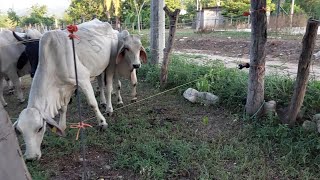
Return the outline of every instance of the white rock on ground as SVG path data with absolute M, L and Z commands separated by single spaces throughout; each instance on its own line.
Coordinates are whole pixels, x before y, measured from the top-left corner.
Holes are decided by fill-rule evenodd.
M 207 105 L 212 105 L 218 102 L 219 99 L 218 96 L 215 95 L 211 93 L 205 92 L 200 92 L 192 88 L 188 88 L 183 94 L 184 97 L 188 100 L 193 103 L 201 103 Z
M 319 134 L 320 132 L 320 113 L 318 114 L 316 114 L 314 115 L 312 120 L 317 124 L 317 129 Z
M 264 114 L 271 114 L 276 112 L 276 102 L 274 100 L 270 100 L 272 101 L 265 102 L 263 109 L 264 107 Z
M 305 121 L 304 121 L 302 126 L 305 130 L 310 131 L 317 131 L 317 124 L 314 122 L 307 120 Z
M 198 91 L 192 88 L 188 88 L 183 94 L 184 97 L 188 100 L 193 103 L 196 103 L 197 99 L 197 95 Z

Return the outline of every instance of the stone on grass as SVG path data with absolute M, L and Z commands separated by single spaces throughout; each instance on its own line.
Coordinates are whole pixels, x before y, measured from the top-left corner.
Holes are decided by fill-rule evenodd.
M 192 88 L 188 88 L 183 94 L 184 97 L 188 100 L 193 103 L 196 103 L 197 99 L 197 95 L 198 91 Z
M 272 101 L 265 102 L 263 109 L 264 107 L 264 114 L 272 114 L 276 112 L 276 102 L 274 100 L 270 100 Z
M 304 120 L 302 127 L 306 130 L 312 132 L 318 131 L 317 130 L 317 124 L 314 122 L 307 120 L 305 122 Z
M 192 88 L 188 88 L 183 94 L 184 97 L 188 100 L 193 103 L 201 103 L 207 105 L 211 105 L 216 104 L 219 100 L 218 96 L 215 95 L 211 93 L 205 92 L 200 92 Z
M 217 103 L 219 99 L 218 96 L 215 95 L 211 93 L 205 92 L 198 92 L 197 97 L 197 101 L 200 103 L 202 103 L 206 105 L 212 105 Z
M 316 114 L 314 115 L 312 120 L 317 124 L 317 130 L 319 134 L 320 132 L 320 114 Z

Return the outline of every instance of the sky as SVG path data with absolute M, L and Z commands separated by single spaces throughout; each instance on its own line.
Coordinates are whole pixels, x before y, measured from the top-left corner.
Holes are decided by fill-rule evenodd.
M 47 6 L 49 13 L 50 14 L 54 14 L 60 16 L 66 10 L 69 5 L 71 1 L 72 0 L 0 0 L 0 11 L 3 13 L 7 12 L 9 8 L 13 8 L 18 14 L 19 15 L 23 15 L 27 13 L 31 6 L 36 4 L 43 5 L 47 5 Z

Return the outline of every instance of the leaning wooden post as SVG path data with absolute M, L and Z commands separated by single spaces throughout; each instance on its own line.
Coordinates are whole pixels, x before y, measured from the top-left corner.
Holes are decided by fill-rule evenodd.
M 32 179 L 24 162 L 22 155 L 15 132 L 10 119 L 7 113 L 4 109 L 2 105 L 0 103 L 0 153 L 1 151 L 0 160 L 0 179 L 3 180 L 30 180 Z
M 297 116 L 303 103 L 304 98 L 308 82 L 310 66 L 313 53 L 315 45 L 317 34 L 319 23 L 319 21 L 310 19 L 309 18 L 308 22 L 305 35 L 304 36 L 302 44 L 302 51 L 299 60 L 297 76 L 294 91 L 289 108 L 289 110 L 284 119 L 283 122 L 292 126 L 295 124 Z
M 169 18 L 169 35 L 168 40 L 166 44 L 166 46 L 164 50 L 164 55 L 161 69 L 160 82 L 160 87 L 163 88 L 166 86 L 168 76 L 168 72 L 169 56 L 172 50 L 172 47 L 174 43 L 174 39 L 176 31 L 177 26 L 177 22 L 180 11 L 180 9 L 176 9 L 173 13 L 166 5 L 164 8 L 164 10 L 166 14 Z
M 251 36 L 250 59 L 250 65 L 248 87 L 248 91 L 246 105 L 246 113 L 251 116 L 255 115 L 259 116 L 262 112 L 260 110 L 263 105 L 264 101 L 264 87 L 265 65 L 266 57 L 265 53 L 265 49 L 267 38 L 267 28 L 266 5 L 266 0 L 251 0 L 251 11 L 250 15 L 251 19 Z

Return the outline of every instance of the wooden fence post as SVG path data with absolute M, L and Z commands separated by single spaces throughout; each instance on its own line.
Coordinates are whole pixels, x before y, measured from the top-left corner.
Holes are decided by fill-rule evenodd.
M 265 66 L 266 57 L 265 53 L 265 49 L 267 38 L 267 28 L 266 5 L 266 0 L 251 0 L 251 33 L 250 61 L 249 80 L 248 85 L 248 89 L 246 105 L 246 113 L 249 115 L 255 115 L 259 116 L 263 111 L 259 111 L 260 107 L 263 106 L 264 98 L 264 88 Z
M 297 116 L 303 103 L 304 98 L 308 82 L 310 66 L 314 49 L 316 40 L 319 23 L 319 21 L 310 19 L 309 18 L 308 22 L 305 35 L 304 36 L 302 44 L 302 51 L 299 60 L 297 76 L 294 91 L 289 108 L 289 110 L 284 119 L 283 122 L 292 126 L 295 124 Z
M 166 44 L 166 46 L 164 50 L 164 55 L 161 69 L 160 82 L 160 87 L 163 88 L 166 86 L 168 75 L 169 53 L 170 55 L 172 48 L 172 47 L 174 43 L 174 39 L 176 31 L 177 26 L 177 22 L 180 11 L 180 9 L 176 9 L 173 13 L 166 5 L 164 8 L 165 13 L 168 15 L 169 19 L 169 35 L 168 40 Z

